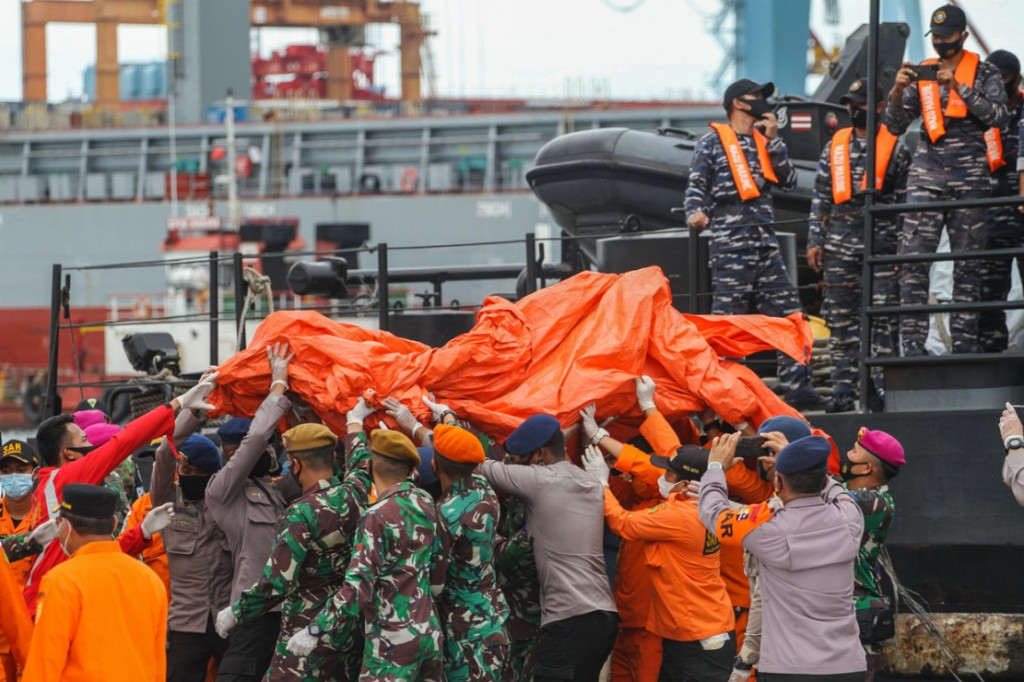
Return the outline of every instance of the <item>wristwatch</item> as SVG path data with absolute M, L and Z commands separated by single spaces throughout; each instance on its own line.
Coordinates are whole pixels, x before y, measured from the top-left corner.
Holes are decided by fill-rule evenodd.
M 1006 439 L 1004 443 L 1004 449 L 1008 452 L 1011 450 L 1024 448 L 1024 437 L 1020 436 L 1011 436 Z
M 742 656 L 737 655 L 734 660 L 733 666 L 734 670 L 747 671 L 751 670 L 753 666 L 743 660 Z
M 707 470 L 717 469 L 724 470 L 723 465 L 719 462 L 713 461 L 708 463 Z
M 322 633 L 322 629 L 315 623 L 313 623 L 309 625 L 308 624 L 307 629 L 310 634 L 315 637 L 320 637 Z

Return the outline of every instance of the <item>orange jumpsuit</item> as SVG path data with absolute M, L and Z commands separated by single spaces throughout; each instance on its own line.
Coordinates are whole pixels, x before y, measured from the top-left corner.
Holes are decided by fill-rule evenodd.
M 12 535 L 17 535 L 30 532 L 32 523 L 32 514 L 31 510 L 25 517 L 15 522 L 8 510 L 6 498 L 0 498 L 0 538 Z M 16 667 L 10 645 L 2 629 L 0 629 L 0 680 L 15 679 L 13 673 Z M 10 564 L 13 577 L 20 589 L 24 588 L 29 570 L 30 570 L 35 557 L 30 556 Z
M 164 584 L 167 591 L 168 600 L 170 597 L 170 578 L 166 551 L 159 533 L 155 533 L 150 542 L 145 545 L 141 553 L 141 558 L 145 564 L 155 571 Z M 139 526 L 153 507 L 150 494 L 147 492 L 133 503 L 127 517 L 121 535 L 125 535 L 132 529 Z
M 67 560 L 49 571 L 42 579 L 39 590 L 35 629 L 22 682 L 96 682 L 164 682 L 166 677 L 166 657 L 167 597 L 161 581 L 151 570 L 123 552 L 116 541 L 100 541 L 84 545 Z

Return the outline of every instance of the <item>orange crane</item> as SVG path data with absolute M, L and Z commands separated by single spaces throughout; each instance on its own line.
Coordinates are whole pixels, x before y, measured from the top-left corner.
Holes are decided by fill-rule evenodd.
M 251 25 L 273 27 L 310 27 L 328 30 L 328 98 L 341 100 L 352 99 L 350 45 L 368 24 L 397 24 L 400 28 L 401 93 L 403 101 L 421 101 L 421 47 L 429 32 L 424 29 L 419 4 L 411 1 L 347 0 L 251 0 Z M 164 6 L 168 0 L 91 0 L 70 2 L 65 0 L 30 0 L 22 3 L 23 97 L 26 101 L 46 101 L 47 92 L 46 25 L 51 22 L 91 23 L 96 25 L 96 100 L 100 107 L 115 107 L 119 100 L 119 69 L 116 27 L 121 24 L 159 24 L 165 22 Z

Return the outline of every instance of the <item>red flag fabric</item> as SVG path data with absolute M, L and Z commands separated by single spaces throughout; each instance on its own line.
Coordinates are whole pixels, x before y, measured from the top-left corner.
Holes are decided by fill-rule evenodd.
M 221 412 L 251 416 L 266 395 L 271 379 L 265 348 L 277 342 L 288 342 L 295 356 L 290 368 L 290 389 L 307 401 L 332 429 L 344 433 L 345 413 L 368 388 L 381 398 L 391 396 L 405 403 L 421 421 L 428 422 L 430 415 L 420 398 L 428 392 L 492 437 L 502 440 L 526 417 L 541 412 L 552 414 L 565 426 L 577 421 L 579 408 L 596 401 L 598 420 L 615 414 L 625 423 L 639 423 L 643 417 L 635 401 L 634 378 L 646 373 L 657 382 L 657 406 L 670 420 L 710 407 L 728 421 L 757 423 L 775 414 L 801 415 L 783 402 L 746 367 L 721 356 L 739 358 L 761 350 L 778 349 L 802 362 L 809 356 L 813 341 L 810 328 L 800 313 L 788 317 L 684 315 L 673 308 L 669 284 L 659 268 L 651 267 L 619 275 L 585 272 L 512 303 L 498 297 L 486 299 L 473 329 L 437 349 L 384 332 L 333 321 L 315 312 L 283 311 L 268 316 L 256 331 L 250 347 L 223 364 L 212 401 Z M 389 421 L 382 411 L 368 419 L 371 427 L 375 419 Z

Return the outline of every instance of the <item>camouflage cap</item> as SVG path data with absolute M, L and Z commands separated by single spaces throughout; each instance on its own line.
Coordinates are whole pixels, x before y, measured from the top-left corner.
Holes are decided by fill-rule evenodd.
M 285 449 L 290 453 L 301 452 L 336 446 L 339 438 L 325 425 L 314 423 L 304 423 L 286 431 L 282 436 Z
M 375 454 L 392 459 L 410 462 L 416 465 L 420 464 L 420 457 L 418 451 L 408 437 L 397 431 L 386 429 L 376 429 L 371 434 L 371 451 Z

